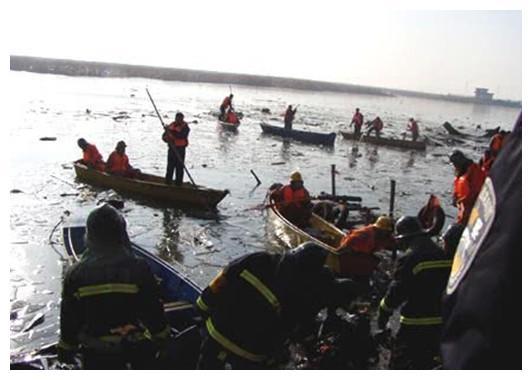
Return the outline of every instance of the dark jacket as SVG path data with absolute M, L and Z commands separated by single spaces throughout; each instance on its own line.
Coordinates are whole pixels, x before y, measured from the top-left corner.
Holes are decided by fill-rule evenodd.
M 400 258 L 393 280 L 385 296 L 381 302 L 381 307 L 386 311 L 390 311 L 403 305 L 401 309 L 401 326 L 420 326 L 441 325 L 441 299 L 449 275 L 451 264 L 451 257 L 445 255 L 444 251 L 427 236 L 419 236 L 412 239 L 405 255 Z
M 444 368 L 455 369 L 521 369 L 522 365 L 522 211 L 521 115 L 519 117 L 514 130 L 506 139 L 505 144 L 492 167 L 476 202 L 455 255 L 455 260 L 444 300 L 444 324 L 441 348 Z
M 216 333 L 209 329 L 209 321 L 216 331 L 247 352 L 265 358 L 279 348 L 299 324 L 313 319 L 319 310 L 334 301 L 338 294 L 335 290 L 335 281 L 331 271 L 321 266 L 312 266 L 302 262 L 300 254 L 275 255 L 264 252 L 259 252 L 244 256 L 230 263 L 211 283 L 203 292 L 196 304 L 207 320 L 207 329 L 212 337 L 229 351 L 239 354 L 216 338 Z
M 143 325 L 154 336 L 164 337 L 169 331 L 161 302 L 157 283 L 148 265 L 141 259 L 134 257 L 125 247 L 104 250 L 86 250 L 80 261 L 69 268 L 64 278 L 61 306 L 61 318 L 60 323 L 62 348 L 76 349 L 79 344 L 88 345 L 96 339 L 108 339 L 103 337 L 119 338 L 120 333 L 110 331 L 128 325 L 136 326 L 140 335 L 144 332 Z

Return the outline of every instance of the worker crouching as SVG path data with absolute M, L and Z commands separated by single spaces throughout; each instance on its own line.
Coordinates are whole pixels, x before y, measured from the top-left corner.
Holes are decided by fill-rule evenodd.
M 286 340 L 299 327 L 313 322 L 318 312 L 325 307 L 332 307 L 347 303 L 356 296 L 352 281 L 336 280 L 333 275 L 324 265 L 327 252 L 313 243 L 306 243 L 288 254 L 272 254 L 264 252 L 249 254 L 235 260 L 225 267 L 203 292 L 197 301 L 197 305 L 205 320 L 205 336 L 198 365 L 199 369 L 261 369 L 270 367 L 277 352 L 282 351 Z
M 417 217 L 407 216 L 399 219 L 396 226 L 399 249 L 407 252 L 400 258 L 391 283 L 379 307 L 378 325 L 381 329 L 386 327 L 388 321 L 394 310 L 400 308 L 400 327 L 394 343 L 390 365 L 391 369 L 430 369 L 436 367 L 439 362 L 439 343 L 442 323 L 441 310 L 441 300 L 450 271 L 452 260 L 451 256 L 447 254 L 422 230 Z

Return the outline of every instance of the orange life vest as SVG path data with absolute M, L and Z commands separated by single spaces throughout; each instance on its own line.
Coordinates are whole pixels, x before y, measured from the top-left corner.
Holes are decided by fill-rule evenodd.
M 102 157 L 95 145 L 91 144 L 88 144 L 86 148 L 83 152 L 83 161 L 85 164 L 89 164 L 91 165 L 97 170 L 103 171 L 105 169 L 105 165 L 102 159 Z
M 223 101 L 222 106 L 224 109 L 230 106 L 231 106 L 231 102 L 232 102 L 229 96 L 227 97 L 225 97 Z
M 380 119 L 376 119 L 374 122 L 374 124 L 375 130 L 380 131 L 382 130 L 384 125 L 383 124 L 382 120 Z
M 380 242 L 376 240 L 376 226 L 371 225 L 350 231 L 342 240 L 340 244 L 340 250 L 349 246 L 351 252 L 342 254 L 340 259 L 341 263 L 341 271 L 350 274 L 365 276 L 370 275 L 378 265 L 379 261 L 373 254 L 377 251 L 384 248 L 388 245 L 388 241 L 384 242 Z
M 302 201 L 309 201 L 309 196 L 305 188 L 302 188 L 294 191 L 290 185 L 286 185 L 281 189 L 283 208 L 289 205 L 293 205 L 297 207 L 303 207 Z
M 357 126 L 361 126 L 363 123 L 363 115 L 360 113 L 355 113 L 353 117 L 352 122 Z
M 504 136 L 500 133 L 498 133 L 492 137 L 490 141 L 490 150 L 495 157 L 498 154 L 501 149 L 503 145 Z
M 173 142 L 176 147 L 187 147 L 188 145 L 188 138 L 177 138 L 172 135 L 172 133 L 170 133 L 170 137 L 167 136 L 171 142 Z M 174 121 L 168 126 L 168 130 L 171 132 L 180 133 L 184 128 L 188 126 L 186 122 L 183 122 L 179 124 L 178 123 Z
M 458 207 L 458 211 L 457 222 L 461 224 L 467 223 L 469 215 L 484 182 L 486 174 L 477 163 L 472 163 L 468 168 L 465 174 L 454 179 L 454 198 Z
M 108 168 L 109 173 L 123 173 L 129 171 L 129 163 L 128 156 L 124 153 L 122 155 L 115 151 L 113 151 L 110 155 L 107 162 Z
M 226 122 L 233 124 L 237 124 L 238 123 L 238 119 L 235 113 L 233 112 L 229 112 L 227 113 Z

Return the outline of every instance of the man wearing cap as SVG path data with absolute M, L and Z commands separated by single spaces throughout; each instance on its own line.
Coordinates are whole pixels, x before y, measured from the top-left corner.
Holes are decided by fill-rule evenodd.
M 467 157 L 460 150 L 456 150 L 449 156 L 450 160 L 454 167 L 455 171 L 455 176 L 453 194 L 453 204 L 458 208 L 457 223 L 466 225 L 471 211 L 484 182 L 486 176 L 479 165 Z
M 115 150 L 109 156 L 106 165 L 106 171 L 113 175 L 135 178 L 140 172 L 140 169 L 135 169 L 129 164 L 129 160 L 127 155 L 125 152 L 126 145 L 124 141 L 119 141 L 116 146 Z
M 442 325 L 441 306 L 441 300 L 451 268 L 452 257 L 444 252 L 437 244 L 433 242 L 421 226 L 417 217 L 409 216 L 403 216 L 396 223 L 398 247 L 406 253 L 399 258 L 398 264 L 386 294 L 380 302 L 378 320 L 378 325 L 381 329 L 385 328 L 390 317 L 395 309 L 401 309 L 400 322 L 400 327 L 394 343 L 390 365 L 391 369 L 430 369 L 436 367 L 439 363 L 439 339 Z
M 306 227 L 312 214 L 312 206 L 309 193 L 305 188 L 301 173 L 299 171 L 295 171 L 290 174 L 290 184 L 286 185 L 275 191 L 272 195 L 272 199 L 276 202 L 276 206 L 282 215 L 292 223 L 301 228 Z
M 380 260 L 375 255 L 376 252 L 384 249 L 391 249 L 395 248 L 395 242 L 392 236 L 394 227 L 393 222 L 388 216 L 380 216 L 375 223 L 349 231 L 346 236 L 343 237 L 337 250 L 340 255 L 340 262 L 339 275 L 347 275 L 355 279 L 363 289 L 369 292 L 369 280 L 371 275 L 378 265 Z
M 104 171 L 105 167 L 105 163 L 102 159 L 102 157 L 95 145 L 89 143 L 83 138 L 79 138 L 77 144 L 82 149 L 83 153 L 83 158 L 75 162 L 80 163 L 85 165 L 90 168 L 100 171 Z
M 245 255 L 229 263 L 211 282 L 203 291 L 196 304 L 205 321 L 205 331 L 198 368 L 203 369 L 263 369 L 271 365 L 271 358 L 283 349 L 285 341 L 301 327 L 313 322 L 318 312 L 325 307 L 335 307 L 348 304 L 356 295 L 356 289 L 351 280 L 336 280 L 329 269 L 324 266 L 327 252 L 314 243 L 308 242 L 285 254 L 274 254 L 267 252 L 259 252 Z

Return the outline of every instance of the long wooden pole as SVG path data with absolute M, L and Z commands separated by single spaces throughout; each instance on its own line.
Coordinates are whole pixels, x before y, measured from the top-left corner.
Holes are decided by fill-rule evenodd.
M 194 187 L 198 187 L 197 186 L 194 181 L 185 165 L 183 161 L 179 155 L 175 147 L 175 146 L 170 143 L 168 143 L 169 148 L 172 149 L 179 162 L 182 166 L 191 182 Z M 160 114 L 148 89 L 146 87 L 146 91 L 151 102 L 162 125 L 165 130 L 167 128 L 166 127 Z
M 396 182 L 395 180 L 391 179 L 390 184 L 390 199 L 389 212 L 389 216 L 393 219 L 394 210 L 395 202 Z M 392 259 L 395 261 L 397 257 L 397 250 L 395 249 L 393 250 L 392 251 Z
M 331 167 L 331 180 L 332 192 L 332 196 L 335 197 L 336 195 L 336 191 L 335 176 L 336 172 L 335 168 L 335 164 L 332 164 Z

